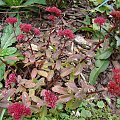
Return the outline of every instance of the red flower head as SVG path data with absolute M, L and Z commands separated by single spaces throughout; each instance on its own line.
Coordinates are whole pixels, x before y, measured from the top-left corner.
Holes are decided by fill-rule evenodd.
M 20 41 L 24 39 L 26 37 L 22 34 L 21 34 L 17 36 L 17 40 Z
M 57 34 L 59 36 L 63 36 L 63 30 L 62 29 L 58 31 Z
M 40 30 L 38 28 L 34 28 L 33 31 L 35 35 L 40 35 Z
M 75 37 L 73 33 L 70 29 L 65 29 L 67 30 L 59 30 L 58 32 L 58 36 L 63 36 L 69 39 L 73 39 Z
M 120 69 L 115 69 L 113 70 L 114 76 L 113 77 L 114 81 L 110 81 L 108 85 L 108 91 L 113 95 L 115 95 L 120 96 Z
M 55 16 L 60 16 L 61 14 L 61 10 L 56 7 L 47 7 L 45 10 L 51 13 L 55 13 L 57 15 Z
M 17 18 L 13 17 L 10 17 L 6 19 L 5 22 L 9 24 L 15 24 L 17 22 Z
M 12 103 L 12 104 L 8 106 L 8 114 L 12 116 L 13 116 L 14 120 L 21 120 L 23 116 L 24 117 L 27 116 L 31 116 L 31 112 L 30 108 L 25 106 L 24 104 L 17 102 L 16 103 Z
M 98 24 L 99 26 L 103 25 L 106 21 L 106 19 L 102 17 L 97 17 L 96 19 L 95 17 L 94 23 Z
M 120 85 L 120 69 L 115 69 L 113 70 L 114 76 L 113 78 L 116 83 Z
M 108 85 L 108 90 L 113 96 L 115 93 L 115 91 L 117 87 L 115 86 L 117 86 L 116 82 L 112 81 L 110 81 Z
M 14 73 L 11 73 L 9 76 L 8 80 L 6 80 L 5 85 L 6 88 L 8 88 L 13 84 L 17 82 L 16 77 Z
M 115 10 L 110 13 L 113 17 L 120 19 L 120 11 L 115 11 Z
M 30 24 L 29 24 L 24 23 L 20 24 L 20 30 L 26 33 L 29 33 L 32 29 L 32 25 Z
M 49 107 L 54 108 L 55 108 L 57 100 L 58 100 L 57 96 L 55 94 L 48 90 L 45 90 L 44 95 L 44 100 L 47 104 Z
M 49 17 L 48 15 L 48 19 L 52 21 L 55 21 L 56 17 L 54 15 L 50 15 Z

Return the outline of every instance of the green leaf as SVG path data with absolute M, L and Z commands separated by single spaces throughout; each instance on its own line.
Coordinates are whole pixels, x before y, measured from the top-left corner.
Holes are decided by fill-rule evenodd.
M 92 28 L 88 27 L 82 27 L 77 29 L 76 30 L 75 28 L 74 33 L 81 30 L 81 31 L 92 32 L 93 34 L 94 30 Z
M 79 99 L 75 99 L 74 103 L 73 101 L 72 109 L 74 109 L 78 108 L 81 103 L 81 101 Z
M 98 100 L 97 105 L 99 108 L 104 108 L 105 105 L 103 101 L 99 101 Z
M 103 51 L 98 51 L 95 58 L 98 59 L 106 59 L 110 57 L 112 53 L 112 48 L 109 48 Z
M 0 81 L 0 90 L 3 86 L 3 85 Z
M 14 47 L 11 47 L 3 49 L 1 53 L 0 54 L 1 57 L 6 56 L 7 56 L 11 55 L 17 51 L 18 50 Z
M 46 0 L 27 0 L 23 5 L 25 6 L 34 4 L 35 3 L 46 5 Z
M 5 72 L 5 68 L 6 68 L 5 64 L 0 61 L 0 82 L 2 80 Z
M 120 37 L 116 35 L 115 34 L 115 38 L 117 41 L 117 46 L 120 46 Z
M 87 14 L 86 17 L 84 21 L 81 23 L 84 23 L 86 25 L 90 25 L 91 23 L 90 18 Z
M 23 1 L 24 0 L 5 0 L 5 3 L 9 6 L 20 6 Z
M 43 118 L 47 115 L 47 107 L 46 106 L 42 106 L 40 114 L 40 117 Z
M 116 4 L 117 8 L 120 8 L 120 0 L 116 0 Z
M 16 40 L 16 39 L 14 34 L 12 25 L 7 25 L 4 30 L 3 33 L 3 34 L 0 40 L 1 44 L 1 48 L 4 49 L 10 46 L 17 41 Z M 21 20 L 18 14 L 17 17 L 18 21 L 15 25 L 16 31 L 15 30 L 16 36 L 20 34 L 21 33 L 20 30 L 19 25 Z
M 59 102 L 58 104 L 57 102 L 57 108 L 56 106 L 57 109 L 62 110 L 63 108 L 63 104 Z
M 117 104 L 119 104 L 120 106 L 120 99 L 117 99 Z
M 85 118 L 90 117 L 92 116 L 91 112 L 88 110 L 83 109 L 81 112 L 81 116 Z
M 13 30 L 11 25 L 10 25 L 6 26 L 6 27 L 4 31 L 3 36 L 1 38 L 1 48 L 4 49 L 12 45 L 12 43 L 15 43 L 16 39 L 14 36 Z
M 0 1 L 0 6 L 6 5 L 5 2 L 4 2 L 1 0 Z
M 95 0 L 100 4 L 105 1 L 103 0 Z
M 89 83 L 93 85 L 94 84 L 95 84 L 98 77 L 100 73 L 106 70 L 109 64 L 109 60 L 97 60 L 95 64 L 96 64 L 97 67 L 96 67 L 91 71 L 89 79 Z
M 80 118 L 77 120 L 85 120 L 85 118 Z

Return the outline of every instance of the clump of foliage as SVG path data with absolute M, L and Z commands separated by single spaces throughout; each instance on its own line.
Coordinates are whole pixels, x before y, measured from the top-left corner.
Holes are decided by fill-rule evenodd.
M 0 78 L 1 82 L 0 101 L 0 106 L 2 111 L 1 116 L 2 120 L 5 113 L 5 119 L 11 119 L 6 114 L 5 110 L 8 109 L 8 114 L 16 120 L 22 119 L 27 120 L 31 119 L 35 120 L 39 119 L 43 120 L 56 119 L 67 120 L 80 119 L 84 120 L 91 119 L 117 119 L 117 116 L 112 115 L 109 108 L 112 104 L 111 99 L 109 99 L 110 94 L 112 94 L 114 98 L 118 98 L 120 95 L 120 91 L 115 89 L 120 88 L 120 79 L 119 81 L 120 70 L 114 70 L 115 75 L 113 78 L 116 82 L 110 82 L 105 88 L 101 87 L 98 91 L 94 85 L 97 81 L 99 74 L 106 70 L 109 64 L 109 59 L 114 49 L 116 49 L 119 45 L 119 29 L 120 11 L 114 11 L 110 13 L 114 19 L 107 23 L 111 26 L 106 29 L 107 20 L 101 16 L 96 18 L 93 21 L 93 26 L 91 29 L 95 32 L 95 36 L 99 36 L 98 42 L 89 53 L 96 52 L 95 59 L 95 66 L 90 75 L 89 81 L 84 78 L 83 72 L 87 65 L 87 58 L 93 59 L 94 56 L 83 55 L 78 51 L 74 48 L 74 42 L 75 36 L 74 31 L 70 29 L 63 26 L 63 21 L 62 11 L 56 7 L 48 7 L 44 10 L 50 14 L 47 19 L 51 22 L 47 32 L 45 32 L 35 27 L 31 24 L 25 23 L 20 23 L 17 18 L 11 17 L 7 18 L 5 22 L 10 25 L 6 27 L 1 40 L 1 51 L 0 55 L 1 67 L 0 65 L 1 74 Z M 105 100 L 98 99 L 98 94 L 102 94 Z M 62 25 L 58 27 L 56 23 L 58 20 Z M 118 106 L 119 108 L 119 99 L 117 99 Z M 34 41 L 39 38 L 39 42 Z M 99 48 L 102 44 L 103 48 Z M 98 101 L 93 100 L 96 98 Z M 29 118 L 22 118 L 27 117 Z

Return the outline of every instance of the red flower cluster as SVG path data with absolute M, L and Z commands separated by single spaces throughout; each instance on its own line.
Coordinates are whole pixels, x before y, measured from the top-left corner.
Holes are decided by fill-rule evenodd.
M 113 17 L 120 19 L 120 11 L 115 11 L 115 10 L 110 13 Z
M 6 19 L 5 22 L 9 24 L 15 24 L 17 22 L 17 18 L 13 17 L 10 17 Z
M 48 90 L 45 90 L 44 95 L 44 99 L 48 106 L 52 108 L 55 108 L 57 100 L 58 100 L 58 98 L 55 94 Z
M 40 30 L 38 28 L 34 28 L 33 31 L 35 35 L 40 35 Z
M 51 15 L 47 17 L 49 18 L 48 19 L 52 21 L 55 21 L 56 17 L 57 16 Z
M 17 82 L 16 77 L 14 73 L 11 73 L 9 76 L 8 80 L 6 80 L 5 85 L 6 88 L 8 88 L 13 84 Z
M 17 36 L 17 40 L 20 41 L 24 39 L 26 37 L 22 34 L 21 34 Z
M 25 106 L 24 104 L 16 102 L 17 103 L 12 103 L 12 104 L 8 106 L 8 114 L 12 116 L 13 116 L 14 120 L 20 120 L 23 118 L 21 117 L 30 116 L 31 115 L 31 111 L 30 108 Z
M 20 24 L 20 30 L 26 33 L 29 33 L 32 29 L 32 25 L 30 24 L 29 24 L 24 23 Z
M 102 26 L 106 21 L 106 19 L 102 17 L 97 17 L 96 19 L 95 17 L 94 23 L 99 24 L 97 25 Z
M 55 21 L 57 15 L 58 18 L 61 14 L 61 10 L 56 7 L 48 7 L 45 9 L 47 12 L 54 13 L 56 15 L 52 15 L 48 16 L 48 19 L 52 21 Z
M 29 24 L 24 23 L 20 24 L 20 30 L 26 33 L 28 33 L 32 30 L 35 36 L 36 35 L 40 35 L 40 30 L 37 28 L 32 28 L 32 25 L 30 24 Z M 19 35 L 17 40 L 22 40 L 24 38 L 23 35 Z
M 61 14 L 61 10 L 56 7 L 47 7 L 46 10 L 47 11 L 51 13 L 55 13 L 56 16 L 60 16 Z
M 113 70 L 114 76 L 114 78 L 113 76 L 114 81 L 110 81 L 108 85 L 108 91 L 113 95 L 115 95 L 120 96 L 120 69 L 115 69 Z
M 68 38 L 69 39 L 73 39 L 75 37 L 73 33 L 70 29 L 65 29 L 67 30 L 59 30 L 57 34 L 59 35 L 57 36 L 63 36 Z

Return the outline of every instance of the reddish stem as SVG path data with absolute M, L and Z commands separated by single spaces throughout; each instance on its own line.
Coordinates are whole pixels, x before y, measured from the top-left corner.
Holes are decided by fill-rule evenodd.
M 15 73 L 14 69 L 8 64 L 6 64 L 8 63 L 0 58 L 0 61 L 3 63 Z
M 98 42 L 98 43 L 95 47 L 94 49 L 93 47 L 93 51 L 95 51 L 104 41 L 108 38 L 110 33 L 114 30 L 114 27 L 112 27 L 104 38 L 104 40 Z M 86 60 L 89 56 L 85 56 L 80 62 L 81 63 Z
M 47 47 L 48 48 L 51 42 L 51 37 L 52 29 L 50 28 L 49 38 L 48 39 L 46 48 Z
M 32 55 L 34 55 L 33 50 L 32 48 L 30 39 L 28 39 L 28 41 L 30 48 Z

